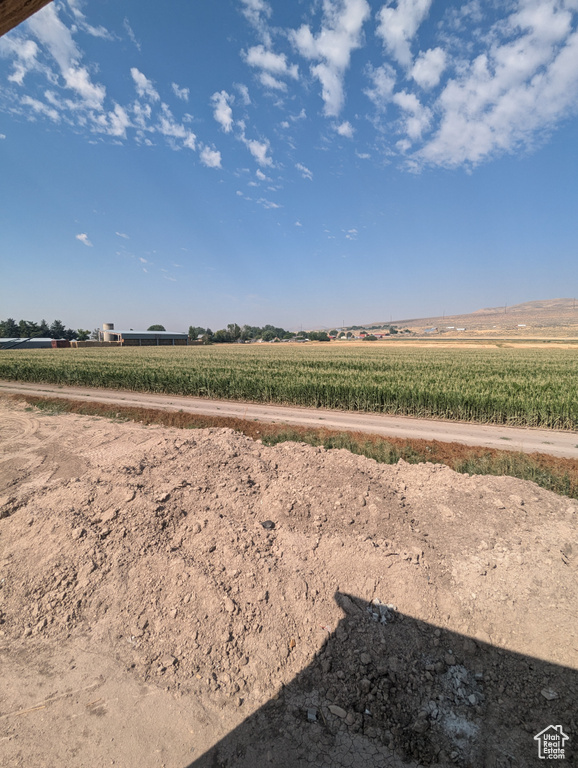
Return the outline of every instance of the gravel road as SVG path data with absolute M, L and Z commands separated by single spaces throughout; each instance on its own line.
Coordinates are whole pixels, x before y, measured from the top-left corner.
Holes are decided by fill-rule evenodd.
M 30 384 L 0 380 L 0 393 L 57 397 L 118 405 L 143 407 L 179 411 L 207 416 L 220 416 L 312 427 L 324 426 L 331 429 L 372 433 L 387 436 L 461 443 L 467 445 L 518 451 L 529 453 L 539 452 L 566 458 L 578 458 L 578 432 L 486 425 L 366 413 L 313 409 L 291 406 L 266 405 L 243 402 L 81 387 L 69 387 L 45 384 Z

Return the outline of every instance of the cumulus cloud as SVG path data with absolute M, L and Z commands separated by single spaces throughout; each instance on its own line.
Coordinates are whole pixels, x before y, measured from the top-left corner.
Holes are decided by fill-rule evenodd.
M 241 0 L 241 11 L 245 17 L 253 27 L 260 35 L 263 40 L 269 45 L 271 41 L 271 35 L 268 26 L 268 20 L 272 13 L 271 5 L 264 0 Z
M 354 129 L 352 125 L 347 121 L 345 121 L 335 127 L 338 134 L 344 137 L 348 138 L 352 138 L 354 134 Z
M 176 97 L 186 102 L 189 100 L 190 93 L 190 89 L 185 87 L 179 87 L 174 81 L 171 85 L 173 91 Z
M 13 57 L 13 72 L 8 76 L 8 80 L 20 86 L 21 86 L 27 73 L 40 67 L 37 57 L 39 49 L 37 44 L 32 40 L 25 39 L 18 37 L 5 36 L 0 39 L 0 56 L 9 57 Z
M 423 133 L 430 125 L 432 117 L 431 110 L 421 104 L 415 94 L 402 91 L 393 95 L 393 102 L 399 106 L 403 113 L 404 129 L 408 137 L 414 141 L 420 139 Z
M 379 110 L 384 110 L 387 104 L 391 101 L 396 81 L 396 72 L 390 65 L 385 64 L 375 69 L 369 67 L 368 74 L 373 86 L 363 91 Z
M 427 89 L 433 88 L 439 84 L 441 76 L 446 66 L 446 53 L 442 48 L 438 48 L 428 50 L 419 54 L 411 70 L 411 76 L 422 88 Z
M 244 55 L 245 61 L 249 66 L 263 70 L 273 76 L 289 77 L 294 79 L 298 79 L 298 69 L 297 65 L 289 65 L 285 53 L 277 54 L 261 45 L 257 45 L 249 49 Z
M 362 28 L 370 13 L 370 7 L 366 0 L 325 0 L 322 28 L 318 35 L 314 36 L 309 26 L 303 25 L 297 30 L 290 31 L 290 39 L 301 55 L 310 60 L 319 60 L 317 64 L 311 66 L 311 74 L 321 82 L 325 116 L 336 117 L 342 109 L 345 99 L 343 84 L 344 75 L 350 63 L 351 53 L 362 45 Z
M 450 167 L 465 164 L 475 165 L 496 153 L 513 150 L 527 144 L 568 114 L 575 112 L 578 101 L 578 33 L 572 27 L 572 11 L 563 9 L 559 3 L 535 3 L 523 1 L 506 20 L 493 28 L 493 44 L 471 62 L 462 65 L 457 76 L 447 82 L 440 95 L 436 106 L 442 113 L 437 131 L 417 154 L 418 160 Z
M 409 66 L 412 60 L 411 43 L 419 27 L 428 14 L 432 0 L 398 0 L 397 5 L 394 9 L 389 3 L 378 12 L 377 17 L 379 22 L 376 32 L 382 39 L 386 48 L 392 57 L 400 64 L 405 67 Z
M 139 97 L 148 99 L 153 102 L 160 101 L 160 95 L 154 87 L 152 81 L 150 80 L 141 72 L 136 67 L 132 67 L 130 71 Z
M 203 164 L 204 165 L 210 168 L 222 168 L 221 162 L 222 163 L 221 153 L 207 146 L 203 146 L 200 153 L 200 159 Z
M 92 242 L 89 239 L 87 234 L 85 233 L 80 233 L 75 236 L 77 240 L 81 242 L 85 245 L 91 247 L 93 246 Z
M 241 139 L 259 165 L 263 167 L 272 166 L 273 162 L 271 158 L 268 154 L 270 150 L 270 143 L 266 140 L 261 142 L 257 140 L 251 140 L 246 138 L 244 134 L 242 134 Z
M 2 140 L 6 139 L 6 135 L 2 133 L 0 133 L 0 140 Z
M 222 91 L 213 93 L 211 100 L 214 110 L 213 114 L 215 119 L 221 126 L 224 131 L 228 133 L 232 130 L 233 124 L 233 120 L 231 104 L 232 104 L 235 97 L 223 90 Z

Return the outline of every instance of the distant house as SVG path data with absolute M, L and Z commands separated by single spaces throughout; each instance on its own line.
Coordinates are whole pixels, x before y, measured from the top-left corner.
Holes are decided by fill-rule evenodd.
M 424 330 L 424 333 L 434 333 L 438 331 L 437 327 L 432 327 Z

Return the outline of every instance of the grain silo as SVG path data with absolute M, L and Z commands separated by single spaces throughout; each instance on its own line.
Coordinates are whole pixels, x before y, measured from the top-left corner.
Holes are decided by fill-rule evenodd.
M 107 342 L 116 341 L 116 337 L 115 339 L 109 331 L 114 331 L 114 323 L 103 323 L 103 340 Z

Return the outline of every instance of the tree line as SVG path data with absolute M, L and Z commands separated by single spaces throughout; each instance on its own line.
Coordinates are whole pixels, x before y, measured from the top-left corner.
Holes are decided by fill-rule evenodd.
M 80 329 L 75 329 L 66 328 L 60 320 L 55 320 L 49 325 L 43 318 L 39 324 L 33 321 L 21 320 L 17 323 L 13 318 L 9 318 L 0 322 L 0 338 L 43 338 L 77 340 L 83 341 L 89 339 L 91 335 L 90 330 Z
M 190 326 L 188 336 L 191 341 L 200 340 L 205 344 L 216 343 L 224 343 L 247 342 L 261 339 L 262 341 L 269 342 L 276 339 L 285 340 L 304 338 L 319 341 L 330 341 L 329 337 L 325 331 L 316 331 L 295 333 L 269 324 L 262 327 L 246 325 L 240 326 L 235 323 L 231 323 L 225 328 L 214 332 L 209 328 Z

